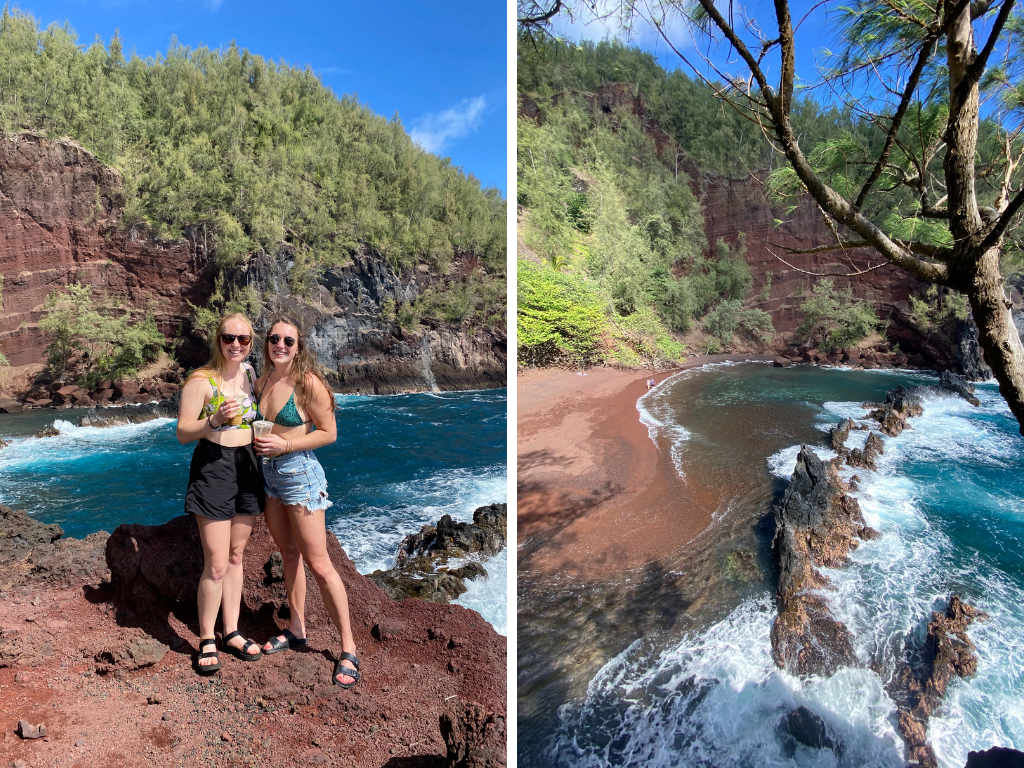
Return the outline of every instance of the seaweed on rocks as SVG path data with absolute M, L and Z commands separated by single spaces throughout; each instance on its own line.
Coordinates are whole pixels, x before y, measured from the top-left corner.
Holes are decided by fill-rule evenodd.
M 986 618 L 985 614 L 962 601 L 958 595 L 953 595 L 946 610 L 933 612 L 923 643 L 917 644 L 911 636 L 906 639 L 904 660 L 888 688 L 890 695 L 897 704 L 898 728 L 907 745 L 910 760 L 925 768 L 937 768 L 936 757 L 926 738 L 928 720 L 941 704 L 949 684 L 956 677 L 971 677 L 976 672 L 978 661 L 974 646 L 967 634 L 967 629 L 973 621 Z
M 876 533 L 866 525 L 856 500 L 849 496 L 832 463 L 824 463 L 807 445 L 802 445 L 791 481 L 782 500 L 773 510 L 777 528 L 774 546 L 780 569 L 777 592 L 778 616 L 772 628 L 771 639 L 774 659 L 777 666 L 799 675 L 822 674 L 831 676 L 839 667 L 856 664 L 851 635 L 846 626 L 832 616 L 826 600 L 816 591 L 828 585 L 828 580 L 817 568 L 841 566 L 847 562 L 849 551 L 857 547 L 860 539 L 872 538 Z
M 450 515 L 443 516 L 435 526 L 424 525 L 419 533 L 406 536 L 399 545 L 394 568 L 384 571 L 379 570 L 370 574 L 369 578 L 388 593 L 392 599 L 401 600 L 411 597 L 444 604 L 466 592 L 464 580 L 488 576 L 486 570 L 478 563 L 470 562 L 457 569 L 444 568 L 450 558 L 461 558 L 474 553 L 491 556 L 501 551 L 507 544 L 507 504 L 492 504 L 475 510 L 473 523 L 454 522 Z

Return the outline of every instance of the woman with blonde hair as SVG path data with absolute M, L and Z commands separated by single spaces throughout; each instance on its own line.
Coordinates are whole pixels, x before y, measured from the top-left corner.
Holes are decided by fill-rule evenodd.
M 359 663 L 351 628 L 346 590 L 329 557 L 326 542 L 325 510 L 330 506 L 324 472 L 312 450 L 335 442 L 337 434 L 334 397 L 316 358 L 303 339 L 298 322 L 282 316 L 271 324 L 264 344 L 265 366 L 257 385 L 259 409 L 263 418 L 275 422 L 270 436 L 255 439 L 256 452 L 261 456 L 266 498 L 265 518 L 282 555 L 290 615 L 290 627 L 266 643 L 262 652 L 270 654 L 307 645 L 304 614 L 306 585 L 303 562 L 309 565 L 329 614 L 340 634 L 343 651 L 336 660 L 332 681 L 343 688 L 352 688 L 360 678 Z
M 204 553 L 204 569 L 200 579 L 197 598 L 199 618 L 199 652 L 195 668 L 200 675 L 214 674 L 220 667 L 214 629 L 218 613 L 222 613 L 223 648 L 245 662 L 261 659 L 259 645 L 241 636 L 237 630 L 243 579 L 241 560 L 257 514 L 262 511 L 265 501 L 259 467 L 253 450 L 251 423 L 257 417 L 254 396 L 255 374 L 251 366 L 243 362 L 252 349 L 252 325 L 244 315 L 235 313 L 222 318 L 211 341 L 211 360 L 192 374 L 182 389 L 177 426 L 177 439 L 183 444 L 199 440 L 191 461 L 185 511 L 196 516 Z

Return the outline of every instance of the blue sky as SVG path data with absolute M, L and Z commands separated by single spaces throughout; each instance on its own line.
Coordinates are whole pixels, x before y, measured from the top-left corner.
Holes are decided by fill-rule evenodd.
M 45 24 L 69 22 L 83 44 L 90 44 L 97 34 L 107 43 L 118 28 L 127 51 L 146 57 L 165 51 L 173 34 L 183 46 L 219 48 L 233 41 L 257 55 L 299 66 L 310 65 L 337 95 L 357 93 L 361 103 L 390 118 L 397 112 L 406 128 L 425 149 L 447 157 L 486 186 L 507 190 L 506 137 L 506 71 L 507 7 L 503 0 L 451 0 L 443 4 L 413 0 L 379 0 L 375 2 L 315 2 L 295 3 L 231 0 L 26 0 L 16 5 Z

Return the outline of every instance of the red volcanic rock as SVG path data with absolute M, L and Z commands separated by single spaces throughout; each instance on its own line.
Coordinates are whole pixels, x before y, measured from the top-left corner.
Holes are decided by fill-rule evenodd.
M 466 707 L 459 713 L 442 715 L 440 721 L 440 729 L 447 748 L 447 757 L 445 765 L 451 768 L 499 768 L 507 765 L 506 747 L 507 739 L 507 728 L 505 718 L 485 711 L 481 706 L 473 704 Z
M 119 223 L 125 202 L 120 174 L 70 139 L 53 140 L 28 132 L 0 140 L 0 272 L 6 276 L 0 313 L 0 349 L 14 367 L 41 362 L 47 339 L 37 326 L 45 296 L 72 283 L 89 285 L 123 301 L 140 315 L 148 308 L 153 311 L 159 328 L 169 340 L 176 336 L 179 323 L 191 315 L 187 301 L 202 305 L 212 289 L 214 265 L 202 247 L 185 240 L 155 241 L 140 226 L 123 231 Z

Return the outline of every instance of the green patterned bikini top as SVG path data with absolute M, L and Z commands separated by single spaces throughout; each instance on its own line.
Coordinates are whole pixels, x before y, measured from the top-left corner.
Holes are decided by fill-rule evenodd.
M 258 417 L 258 411 L 255 403 L 251 396 L 247 394 L 240 400 L 242 424 L 237 426 L 227 423 L 213 429 L 220 431 L 225 431 L 241 429 L 251 429 L 251 425 Z M 212 376 L 208 378 L 213 390 L 213 395 L 210 401 L 203 406 L 201 417 L 208 417 L 214 415 L 226 398 L 220 392 L 215 381 Z M 250 391 L 254 390 L 254 383 L 251 370 L 247 364 L 244 368 L 250 385 Z
M 274 424 L 287 427 L 297 427 L 312 422 L 312 418 L 303 422 L 295 404 L 295 395 L 294 388 L 287 402 L 279 411 L 274 420 Z M 259 401 L 262 395 L 262 391 L 256 403 L 257 411 L 257 419 L 261 419 L 265 418 L 259 412 Z M 315 431 L 315 424 L 313 428 Z

